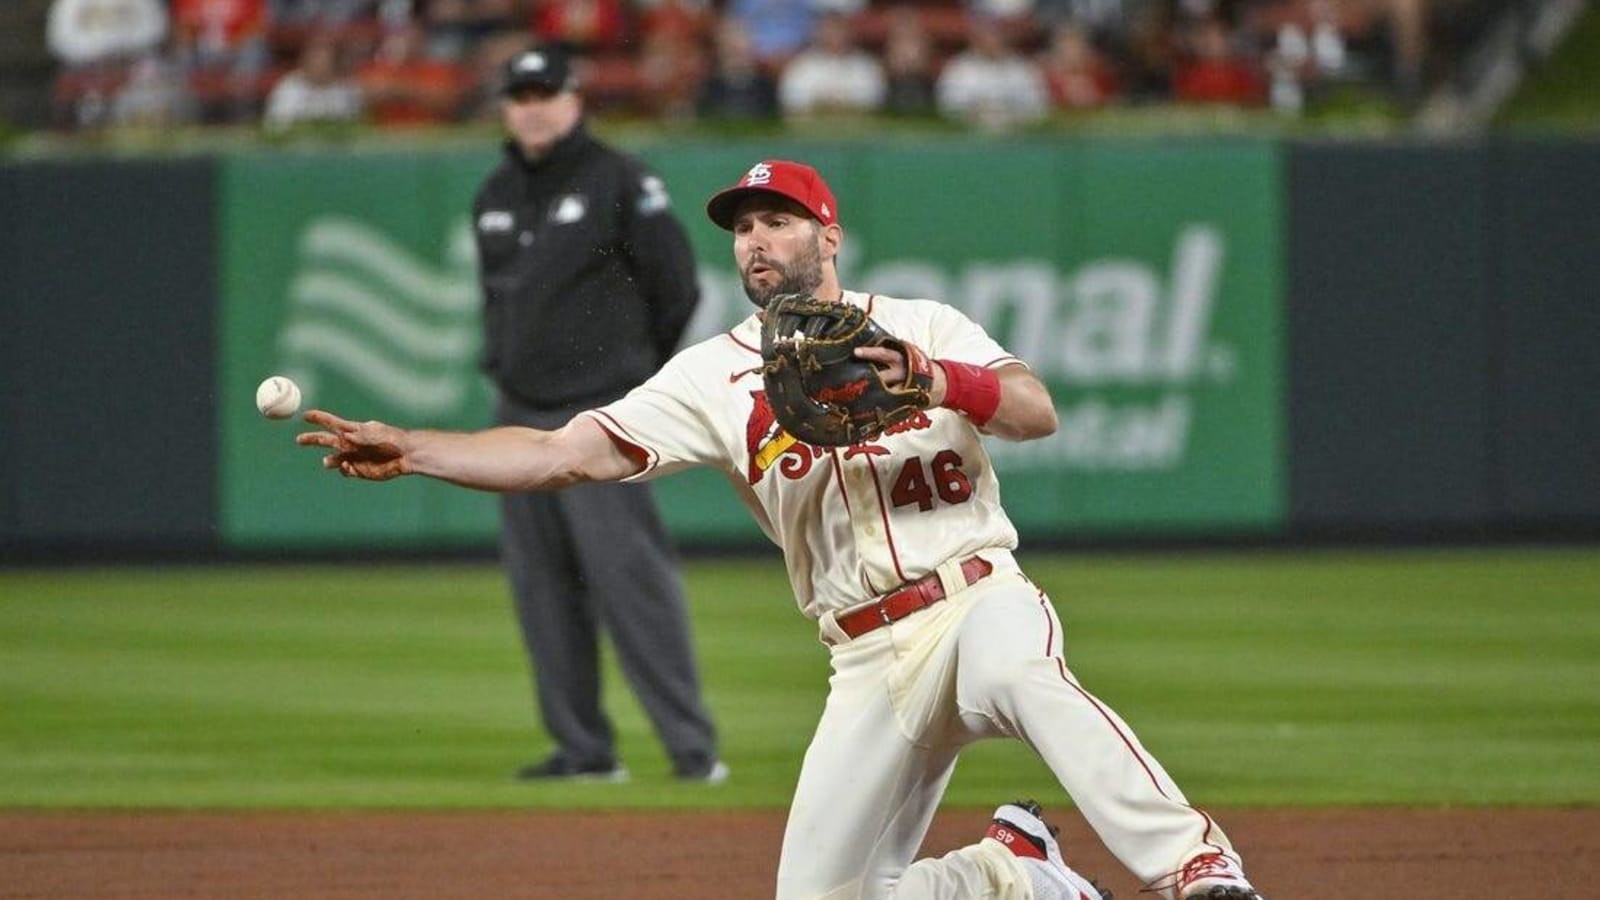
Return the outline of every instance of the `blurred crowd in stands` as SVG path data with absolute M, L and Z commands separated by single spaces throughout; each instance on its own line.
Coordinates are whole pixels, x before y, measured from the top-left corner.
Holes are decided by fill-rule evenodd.
M 1403 103 L 1415 100 L 1423 82 L 1426 0 L 951 0 L 925 3 L 828 0 L 53 0 L 47 42 L 59 65 L 52 112 L 57 128 L 259 123 L 270 129 L 349 123 L 402 126 L 481 121 L 496 116 L 496 78 L 503 60 L 532 41 L 559 42 L 582 56 L 582 88 L 592 112 L 678 120 L 785 120 L 859 114 L 941 117 L 986 128 L 1006 128 L 1076 111 L 1144 103 L 1225 104 L 1298 112 L 1321 91 L 1349 81 L 1378 86 Z

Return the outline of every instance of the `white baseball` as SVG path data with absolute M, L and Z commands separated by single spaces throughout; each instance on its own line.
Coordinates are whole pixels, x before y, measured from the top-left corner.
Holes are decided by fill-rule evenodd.
M 255 401 L 257 409 L 265 416 L 272 419 L 283 419 L 294 415 L 299 408 L 302 398 L 300 389 L 293 380 L 285 376 L 275 375 L 264 380 L 257 388 Z

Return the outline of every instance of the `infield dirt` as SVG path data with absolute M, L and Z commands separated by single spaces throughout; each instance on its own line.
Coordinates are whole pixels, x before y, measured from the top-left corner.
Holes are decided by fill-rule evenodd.
M 770 897 L 784 817 L 778 812 L 674 813 L 257 813 L 0 812 L 0 898 L 328 898 L 332 900 L 443 900 L 447 898 L 549 898 L 553 900 L 671 900 Z M 1465 896 L 1590 897 L 1600 879 L 1600 809 L 1376 809 L 1214 810 L 1245 855 L 1256 885 L 1272 900 L 1342 900 L 1353 897 L 1420 899 Z M 1137 882 L 1111 858 L 1075 812 L 1060 815 L 1063 847 L 1071 863 L 1125 900 L 1142 897 Z M 988 823 L 983 810 L 941 812 L 923 850 L 938 855 L 975 838 Z

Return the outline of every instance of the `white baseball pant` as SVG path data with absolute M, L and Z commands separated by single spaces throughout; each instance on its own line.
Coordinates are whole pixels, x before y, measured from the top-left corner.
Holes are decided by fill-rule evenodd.
M 782 848 L 777 885 L 777 900 L 1032 900 L 1028 878 L 1016 859 L 992 840 L 979 842 L 942 857 L 913 862 L 963 746 L 985 737 L 1015 737 L 1039 754 L 1112 853 L 1142 881 L 1159 882 L 1197 852 L 1232 848 L 1208 815 L 1190 806 L 1176 785 L 1115 713 L 1081 687 L 1064 663 L 1061 624 L 1047 597 L 1018 571 L 1008 554 L 985 552 L 997 571 L 976 584 L 950 593 L 945 601 L 857 638 L 833 644 L 830 691 L 798 781 Z

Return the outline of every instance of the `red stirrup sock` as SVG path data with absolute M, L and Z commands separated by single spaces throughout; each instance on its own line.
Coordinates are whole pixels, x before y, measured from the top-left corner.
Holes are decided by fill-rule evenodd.
M 946 391 L 942 406 L 965 414 L 975 425 L 982 426 L 990 420 L 998 408 L 1002 396 L 998 376 L 994 370 L 972 364 L 943 360 L 935 360 L 946 374 Z

